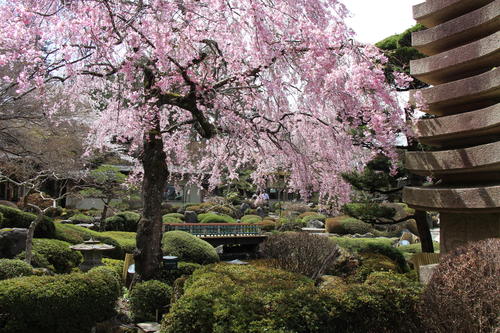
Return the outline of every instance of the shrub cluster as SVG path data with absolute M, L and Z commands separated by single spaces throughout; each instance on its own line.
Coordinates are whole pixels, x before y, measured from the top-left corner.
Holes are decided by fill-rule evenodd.
M 326 231 L 330 233 L 343 234 L 354 234 L 356 233 L 360 234 L 364 234 L 371 231 L 372 229 L 370 225 L 359 220 L 348 216 L 337 216 L 339 217 L 325 219 L 325 223 Z
M 9 279 L 16 277 L 26 276 L 33 275 L 33 271 L 31 266 L 27 263 L 21 260 L 15 259 L 0 259 L 0 280 Z
M 157 279 L 169 285 L 173 285 L 175 281 L 179 278 L 183 276 L 188 276 L 192 275 L 194 271 L 203 266 L 197 263 L 183 262 L 179 262 L 177 269 L 168 269 L 170 270 L 162 269 L 160 272 Z
M 82 213 L 78 213 L 73 215 L 67 220 L 69 220 L 74 224 L 90 224 L 94 222 L 94 221 L 93 217 L 86 215 Z
M 428 332 L 497 332 L 500 325 L 500 238 L 484 240 L 456 249 L 442 258 L 429 283 L 423 295 L 420 310 L 422 319 L 426 323 Z
M 420 332 L 415 312 L 420 290 L 418 284 L 400 275 L 389 273 L 373 273 L 364 284 L 347 285 L 343 283 L 336 283 L 322 289 L 315 287 L 312 281 L 300 275 L 280 270 L 263 267 L 218 264 L 205 267 L 196 271 L 184 284 L 184 294 L 173 304 L 170 312 L 164 316 L 161 333 L 212 332 L 292 332 L 305 333 L 348 332 Z
M 171 216 L 172 214 L 176 214 L 183 215 L 178 213 L 173 213 L 171 214 L 169 214 L 163 215 L 162 220 L 163 223 L 169 223 L 167 224 L 176 223 L 183 223 L 183 220 L 175 216 Z
M 106 268 L 92 269 L 87 273 L 76 273 L 67 275 L 49 276 L 34 276 L 17 278 L 0 281 L 0 333 L 16 332 L 25 333 L 65 333 L 69 332 L 76 333 L 85 333 L 90 332 L 92 326 L 96 323 L 110 318 L 114 313 L 115 304 L 121 290 L 118 278 L 113 272 Z
M 236 223 L 235 219 L 228 215 L 221 215 L 213 213 L 201 213 L 203 214 L 198 214 L 198 220 L 202 223 Z
M 258 223 L 262 222 L 262 217 L 258 216 L 260 215 L 255 215 L 251 214 L 249 215 L 245 215 L 240 219 L 241 223 Z
M 164 233 L 162 240 L 162 250 L 165 255 L 173 255 L 179 257 L 179 260 L 203 264 L 213 263 L 219 261 L 219 257 L 214 247 L 207 242 L 189 233 L 181 231 L 172 231 Z
M 332 265 L 339 255 L 339 251 L 335 243 L 327 237 L 305 233 L 288 232 L 288 233 L 275 234 L 268 237 L 260 246 L 259 250 L 263 258 L 270 259 L 269 263 L 275 267 L 296 273 L 302 274 L 311 278 L 317 278 L 322 275 L 329 266 Z
M 35 214 L 24 212 L 18 209 L 2 205 L 0 205 L 0 213 L 4 216 L 3 220 L 0 220 L 0 228 L 28 228 L 33 220 L 35 220 L 36 216 Z M 37 226 L 35 230 L 35 237 L 39 237 L 50 238 L 54 237 L 55 229 L 53 221 L 49 217 L 44 217 L 40 223 Z
M 168 285 L 162 282 L 155 280 L 149 280 L 135 285 L 131 291 L 129 297 L 131 307 L 131 311 L 134 319 L 136 322 L 147 321 L 157 321 L 156 313 L 157 311 L 160 319 L 161 315 L 167 312 L 167 308 L 170 304 L 170 300 L 172 293 L 172 288 Z
M 32 251 L 34 255 L 34 259 L 32 263 L 35 267 L 39 267 L 48 268 L 55 271 L 57 273 L 69 273 L 73 268 L 77 267 L 82 260 L 82 255 L 77 251 L 70 249 L 71 244 L 67 242 L 55 239 L 39 239 L 35 238 L 33 241 L 33 247 Z M 25 252 L 20 253 L 17 258 L 25 258 Z
M 136 232 L 137 230 L 138 223 L 140 219 L 141 215 L 135 212 L 125 211 L 126 212 L 121 212 L 115 215 L 104 220 L 104 230 L 109 231 L 117 231 Z

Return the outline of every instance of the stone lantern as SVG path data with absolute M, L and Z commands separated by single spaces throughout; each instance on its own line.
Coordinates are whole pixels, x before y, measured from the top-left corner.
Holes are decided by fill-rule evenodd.
M 78 268 L 85 272 L 91 269 L 91 268 L 104 265 L 102 262 L 102 255 L 103 251 L 111 250 L 116 247 L 106 244 L 104 244 L 91 238 L 83 243 L 71 246 L 70 248 L 77 251 L 81 252 L 83 256 L 83 261 Z

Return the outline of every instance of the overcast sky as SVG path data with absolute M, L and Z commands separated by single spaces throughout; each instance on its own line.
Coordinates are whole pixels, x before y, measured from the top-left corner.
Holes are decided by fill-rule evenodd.
M 400 33 L 417 23 L 413 20 L 412 9 L 412 5 L 424 2 L 426 0 L 342 0 L 344 4 L 348 7 L 351 12 L 353 17 L 348 20 L 348 25 L 356 31 L 359 41 L 369 43 L 375 43 L 393 34 Z

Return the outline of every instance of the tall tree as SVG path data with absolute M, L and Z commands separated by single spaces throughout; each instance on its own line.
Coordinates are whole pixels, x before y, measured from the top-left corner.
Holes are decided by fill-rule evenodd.
M 130 150 L 138 155 L 142 167 L 144 208 L 137 235 L 136 269 L 143 279 L 151 279 L 160 263 L 161 219 L 160 204 L 169 173 L 168 165 L 178 165 L 196 181 L 209 174 L 211 187 L 219 184 L 224 173 L 235 178 L 241 165 L 257 165 L 252 177 L 258 184 L 264 184 L 266 176 L 279 169 L 290 170 L 289 185 L 306 196 L 312 191 L 320 192 L 322 198 L 341 204 L 349 199 L 349 186 L 341 180 L 340 173 L 369 159 L 372 153 L 362 148 L 361 141 L 394 158 L 393 144 L 397 135 L 404 127 L 401 110 L 391 87 L 385 84 L 383 65 L 386 59 L 374 46 L 359 44 L 344 22 L 348 12 L 338 0 L 278 0 L 274 1 L 234 0 L 82 0 L 64 1 L 42 0 L 13 0 L 1 3 L 0 46 L 4 63 L 16 60 L 25 65 L 19 75 L 2 78 L 4 86 L 16 90 L 16 99 L 32 92 L 44 103 L 43 89 L 51 84 L 60 85 L 76 102 L 91 95 L 99 114 L 94 125 L 94 144 L 106 144 L 112 134 L 131 144 Z M 356 143 L 352 140 L 351 130 L 362 124 L 366 130 Z M 47 114 L 57 113 L 57 107 L 47 109 Z M 193 153 L 193 145 L 199 145 L 198 155 Z M 73 108 L 73 104 L 58 107 Z

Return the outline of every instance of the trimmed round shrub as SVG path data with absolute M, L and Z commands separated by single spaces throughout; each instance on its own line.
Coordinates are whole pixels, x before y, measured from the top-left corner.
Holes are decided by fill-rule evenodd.
M 172 287 L 162 282 L 155 280 L 149 280 L 135 285 L 131 291 L 129 297 L 131 308 L 131 310 L 134 320 L 138 322 L 143 321 L 157 321 L 156 312 L 157 310 L 160 318 L 163 313 L 167 312 L 167 307 L 169 306 L 172 293 Z
M 171 217 L 176 218 L 182 220 L 184 220 L 184 214 L 178 213 L 169 213 L 162 216 L 165 217 Z
M 46 259 L 53 267 L 57 273 L 69 273 L 73 268 L 77 267 L 82 260 L 82 256 L 80 252 L 70 249 L 71 244 L 66 242 L 54 239 L 35 239 L 33 241 L 33 252 L 36 253 Z
M 276 229 L 277 224 L 275 221 L 266 219 L 259 223 L 259 224 L 262 230 L 266 232 L 268 232 L 272 231 Z
M 115 304 L 121 291 L 120 287 L 113 272 L 105 268 L 101 268 L 84 273 L 75 273 L 66 275 L 50 276 L 34 276 L 17 278 L 0 281 L 0 333 L 16 332 L 25 333 L 88 333 L 96 323 L 109 319 L 115 314 Z
M 175 281 L 179 278 L 183 276 L 188 276 L 192 275 L 194 271 L 203 266 L 197 263 L 183 262 L 179 262 L 177 268 L 178 269 L 171 269 L 167 270 L 165 269 L 161 270 L 159 275 L 157 279 L 169 285 L 173 285 Z
M 162 250 L 165 255 L 171 255 L 179 257 L 179 260 L 189 262 L 204 264 L 213 263 L 219 261 L 219 257 L 214 247 L 207 242 L 189 233 L 181 231 L 172 231 L 164 233 L 162 240 Z
M 176 217 L 170 216 L 166 216 L 171 214 L 169 214 L 162 216 L 162 222 L 165 223 L 171 224 L 172 223 L 182 223 L 184 222 L 180 219 Z
M 398 271 L 400 273 L 404 273 L 409 271 L 409 268 L 405 258 L 402 252 L 396 248 L 386 245 L 382 243 L 367 243 L 359 249 L 358 253 L 379 254 L 385 256 L 389 258 L 394 261 L 397 265 Z
M 350 279 L 357 282 L 363 282 L 367 279 L 369 275 L 375 272 L 398 272 L 399 268 L 393 260 L 386 256 L 379 254 L 369 253 L 365 253 L 360 256 L 360 261 L 361 263 L 356 270 L 353 275 Z
M 94 222 L 94 219 L 90 216 L 88 216 L 82 213 L 78 213 L 70 217 L 69 220 L 72 221 L 73 224 L 90 224 Z
M 224 264 L 223 263 L 204 267 L 196 271 L 184 284 L 184 294 L 173 304 L 169 313 L 163 317 L 161 333 L 180 333 L 239 332 L 328 332 L 326 316 L 329 310 L 321 304 L 321 296 L 310 280 L 300 275 L 265 267 L 245 266 Z
M 104 220 L 104 230 L 109 231 L 119 231 L 136 232 L 137 230 L 138 223 L 140 219 L 141 215 L 135 212 L 121 212 L 115 215 Z
M 442 258 L 433 275 L 423 295 L 420 309 L 421 317 L 430 332 L 497 332 L 500 325 L 500 238 L 479 241 L 457 248 Z
M 110 269 L 114 271 L 118 276 L 121 280 L 121 277 L 123 273 L 124 260 L 113 259 L 109 258 L 103 258 L 102 261 L 104 263 L 105 267 Z
M 226 215 L 220 215 L 213 213 L 206 213 L 202 214 L 198 214 L 198 220 L 202 223 L 236 223 L 236 220 L 230 216 Z
M 32 266 L 25 262 L 21 260 L 17 259 L 0 259 L 0 280 L 9 279 L 17 277 L 33 275 L 33 271 Z
M 353 234 L 357 233 L 360 234 L 364 234 L 371 231 L 372 227 L 368 224 L 354 218 L 347 216 L 337 216 L 339 217 L 325 219 L 325 223 L 326 231 L 330 233 L 343 234 Z
M 0 212 L 4 217 L 3 221 L 0 221 L 0 228 L 29 228 L 31 222 L 36 219 L 36 215 L 31 213 L 25 212 L 18 209 L 14 208 L 8 206 L 0 205 Z M 55 227 L 53 221 L 47 217 L 43 217 L 42 221 L 38 224 L 35 230 L 34 236 L 42 238 L 53 238 L 55 233 Z
M 262 222 L 262 217 L 261 217 L 258 215 L 245 215 L 240 219 L 241 223 L 257 223 Z
M 316 214 L 308 215 L 302 218 L 302 222 L 305 224 L 306 224 L 310 221 L 314 220 L 318 220 L 324 222 L 326 218 L 326 216 L 322 214 L 314 213 Z

